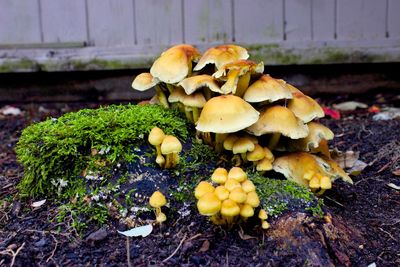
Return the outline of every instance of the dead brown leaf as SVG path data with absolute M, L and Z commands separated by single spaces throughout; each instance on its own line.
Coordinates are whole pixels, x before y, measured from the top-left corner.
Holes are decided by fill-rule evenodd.
M 199 252 L 206 252 L 208 251 L 210 246 L 210 242 L 207 240 L 205 240 L 202 245 L 200 249 L 199 248 Z

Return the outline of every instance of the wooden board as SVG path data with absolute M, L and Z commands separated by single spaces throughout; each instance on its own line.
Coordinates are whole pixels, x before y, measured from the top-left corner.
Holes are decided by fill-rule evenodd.
M 380 1 L 374 0 L 337 0 L 337 38 L 341 40 L 373 40 L 386 38 L 386 7 L 387 1 L 381 0 Z
M 388 37 L 391 39 L 400 39 L 400 1 L 398 0 L 388 0 Z
M 88 19 L 90 42 L 92 45 L 99 46 L 127 46 L 135 44 L 135 33 L 134 10 L 134 1 L 130 0 L 88 0 Z
M 43 33 L 43 41 L 47 43 L 58 42 L 68 42 L 87 41 L 87 27 L 86 23 L 85 0 L 40 0 L 41 8 L 42 25 Z
M 233 0 L 234 15 L 233 13 L 234 21 L 234 36 L 236 42 L 249 44 L 253 43 L 257 44 L 262 43 L 269 43 L 283 40 L 283 0 L 255 0 L 251 1 L 241 0 Z
M 137 40 L 137 44 L 148 45 L 166 45 L 179 43 L 183 43 L 183 36 L 182 1 L 178 0 L 135 0 L 135 9 Z
M 13 43 L 37 43 L 41 42 L 40 16 L 38 0 L 0 0 L 0 43 L 6 44 Z
M 312 39 L 311 14 L 311 0 L 285 0 L 285 32 L 286 40 L 291 41 L 306 41 Z
M 312 34 L 312 40 L 333 40 L 335 37 L 335 1 L 331 0 L 312 0 L 311 4 Z
M 185 42 L 193 44 L 204 43 L 223 43 L 232 42 L 233 35 L 232 14 L 232 1 L 214 0 L 184 0 L 184 32 Z

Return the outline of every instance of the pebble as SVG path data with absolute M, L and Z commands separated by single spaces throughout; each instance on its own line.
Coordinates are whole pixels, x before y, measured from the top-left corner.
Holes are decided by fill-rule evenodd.
M 90 242 L 101 241 L 107 238 L 108 234 L 108 231 L 104 228 L 100 228 L 100 229 L 90 234 L 86 239 L 87 242 Z
M 46 239 L 44 238 L 41 239 L 33 244 L 35 245 L 33 246 L 38 247 L 42 247 L 46 245 L 47 243 Z

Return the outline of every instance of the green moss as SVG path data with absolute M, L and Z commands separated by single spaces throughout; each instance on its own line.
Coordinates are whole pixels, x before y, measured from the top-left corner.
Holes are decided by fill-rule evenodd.
M 110 168 L 120 161 L 133 162 L 137 157 L 133 150 L 141 145 L 144 137 L 149 133 L 152 127 L 157 126 L 163 129 L 168 134 L 172 134 L 182 139 L 188 137 L 187 122 L 176 111 L 164 109 L 154 105 L 143 106 L 129 105 L 114 105 L 98 109 L 87 109 L 72 113 L 68 113 L 57 119 L 52 118 L 45 121 L 31 125 L 24 130 L 18 143 L 16 149 L 18 159 L 24 168 L 24 177 L 18 186 L 22 196 L 56 195 L 66 197 L 72 196 L 86 189 L 82 173 L 85 169 L 93 171 Z M 95 150 L 101 153 L 91 153 Z
M 316 214 L 323 213 L 321 206 L 312 192 L 307 188 L 288 180 L 269 179 L 257 173 L 250 173 L 249 178 L 253 181 L 257 188 L 257 192 L 259 195 L 261 201 L 261 205 L 270 215 L 275 216 L 279 215 L 288 210 L 296 209 L 309 210 Z
M 25 58 L 23 58 L 19 60 L 7 60 L 1 63 L 0 64 L 0 72 L 6 72 L 25 71 L 38 71 L 39 67 L 38 63 L 32 60 Z

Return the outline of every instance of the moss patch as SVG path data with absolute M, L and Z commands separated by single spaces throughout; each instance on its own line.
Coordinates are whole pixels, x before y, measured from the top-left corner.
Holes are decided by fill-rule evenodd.
M 288 180 L 271 179 L 263 176 L 257 173 L 250 173 L 249 178 L 253 181 L 257 188 L 257 192 L 259 195 L 261 202 L 261 206 L 272 216 L 277 216 L 288 210 L 310 210 L 315 215 L 323 214 L 321 204 L 310 190 L 305 187 Z
M 172 134 L 182 139 L 187 138 L 188 134 L 186 121 L 175 110 L 167 110 L 158 106 L 115 105 L 94 110 L 87 109 L 67 114 L 57 119 L 51 118 L 43 122 L 31 125 L 24 130 L 18 143 L 16 149 L 18 159 L 24 168 L 24 176 L 19 185 L 20 193 L 26 196 L 53 195 L 57 193 L 66 197 L 74 196 L 83 186 L 83 177 L 91 174 L 82 175 L 87 170 L 94 170 L 100 168 L 111 167 L 120 161 L 133 162 L 137 156 L 133 150 L 144 142 L 144 138 L 154 126 L 160 127 L 168 134 Z M 95 178 L 101 179 L 92 175 Z

